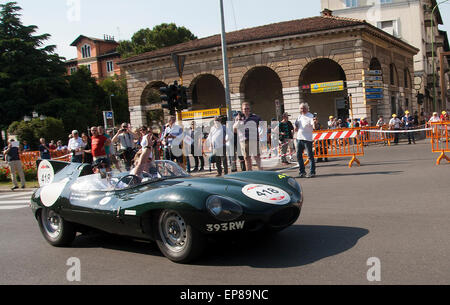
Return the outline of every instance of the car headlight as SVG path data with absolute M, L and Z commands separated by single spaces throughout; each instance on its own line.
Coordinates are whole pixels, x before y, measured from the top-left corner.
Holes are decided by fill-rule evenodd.
M 241 205 L 234 201 L 229 198 L 224 197 L 216 195 L 213 195 L 207 198 L 206 207 L 209 212 L 216 218 L 221 221 L 231 221 L 236 219 L 241 216 L 243 211 Z

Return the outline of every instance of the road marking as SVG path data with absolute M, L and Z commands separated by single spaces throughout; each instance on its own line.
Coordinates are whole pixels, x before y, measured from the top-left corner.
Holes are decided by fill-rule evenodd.
M 31 196 L 34 192 L 18 192 L 11 194 L 0 195 L 0 210 L 5 210 L 18 209 L 28 207 L 30 202 Z
M 17 193 L 5 195 L 0 195 L 0 200 L 7 198 L 17 197 L 22 196 L 20 197 L 29 196 L 32 197 L 30 196 L 34 193 L 32 192 L 17 192 Z
M 4 206 L 0 206 L 0 210 L 7 210 L 16 209 L 28 207 L 28 205 L 6 205 Z

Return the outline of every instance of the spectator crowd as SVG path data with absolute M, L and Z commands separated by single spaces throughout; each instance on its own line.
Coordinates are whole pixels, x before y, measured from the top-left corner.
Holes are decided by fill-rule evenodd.
M 187 129 L 177 124 L 176 116 L 170 116 L 167 124 L 160 130 L 149 129 L 146 125 L 135 129 L 128 123 L 122 123 L 116 132 L 110 129 L 106 130 L 101 126 L 94 126 L 80 134 L 78 130 L 73 130 L 68 137 L 67 145 L 61 140 L 47 142 L 45 138 L 41 138 L 38 149 L 41 159 L 52 159 L 52 152 L 56 151 L 63 157 L 70 157 L 71 162 L 92 164 L 95 171 L 110 171 L 113 166 L 119 171 L 130 171 L 143 155 L 143 150 L 147 150 L 145 156 L 150 160 L 162 159 L 176 161 L 190 172 L 205 171 L 205 158 L 208 154 L 209 168 L 217 170 L 217 176 L 237 171 L 238 159 L 241 171 L 252 171 L 255 163 L 258 170 L 262 169 L 260 154 L 264 153 L 269 156 L 278 154 L 281 163 L 286 165 L 294 161 L 294 155 L 299 160 L 303 159 L 302 155 L 306 150 L 310 166 L 308 175 L 301 161 L 299 165 L 299 177 L 315 177 L 315 162 L 329 161 L 327 158 L 314 160 L 313 131 L 325 129 L 319 121 L 317 113 L 310 114 L 308 103 L 300 103 L 300 115 L 293 121 L 288 113 L 282 113 L 280 122 L 273 118 L 268 126 L 259 115 L 251 112 L 251 104 L 244 101 L 240 111 L 234 112 L 232 120 L 227 121 L 226 117 L 218 116 L 207 126 L 197 126 L 194 120 Z M 374 126 L 381 128 L 386 126 L 390 130 L 412 129 L 423 123 L 449 121 L 449 113 L 442 111 L 440 117 L 436 111 L 428 119 L 422 112 L 419 118 L 417 111 L 412 115 L 406 110 L 400 118 L 396 113 L 387 123 L 381 115 Z M 12 189 L 18 189 L 17 173 L 20 178 L 22 189 L 26 186 L 20 162 L 20 153 L 30 151 L 30 145 L 25 140 L 21 143 L 11 140 L 3 152 L 10 168 L 13 185 Z M 329 115 L 326 129 L 370 127 L 366 117 L 359 119 L 339 118 Z M 414 132 L 408 132 L 408 144 L 415 143 Z M 395 133 L 394 143 L 398 144 L 398 133 Z M 192 167 L 191 156 L 194 162 Z

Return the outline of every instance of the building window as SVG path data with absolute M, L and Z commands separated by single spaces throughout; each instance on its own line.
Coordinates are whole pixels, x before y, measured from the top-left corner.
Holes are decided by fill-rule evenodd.
M 70 69 L 70 73 L 71 75 L 75 73 L 77 71 L 77 67 L 71 67 Z
M 87 68 L 90 73 L 91 71 L 91 65 L 89 64 L 87 64 L 86 67 Z
M 380 4 L 383 4 L 392 3 L 392 0 L 380 0 Z
M 388 21 L 383 21 L 377 22 L 377 27 L 386 32 L 396 37 L 400 37 L 399 24 L 400 26 L 399 20 L 386 20 Z
M 395 73 L 394 69 L 395 69 L 393 64 L 390 64 L 390 83 L 391 85 L 395 85 L 395 78 L 394 80 Z
M 86 58 L 91 57 L 91 50 L 90 45 L 87 44 L 85 45 L 81 48 L 82 56 L 82 58 Z
M 346 0 L 346 7 L 349 8 L 354 7 L 358 7 L 358 0 Z
M 404 72 L 404 86 L 405 88 L 409 88 L 408 83 L 408 73 L 409 73 L 407 69 L 405 69 Z
M 107 61 L 106 64 L 106 69 L 108 73 L 111 72 L 115 71 L 114 70 L 114 65 L 113 61 Z

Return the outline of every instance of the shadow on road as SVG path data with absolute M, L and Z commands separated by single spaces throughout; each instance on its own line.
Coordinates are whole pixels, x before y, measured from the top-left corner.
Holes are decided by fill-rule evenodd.
M 199 265 L 224 266 L 249 266 L 257 268 L 279 268 L 300 266 L 310 264 L 327 257 L 333 256 L 346 251 L 355 246 L 359 239 L 369 233 L 367 229 L 351 227 L 308 225 L 294 225 L 281 232 L 269 234 L 261 234 L 243 235 L 237 239 L 231 240 L 230 238 L 220 239 L 210 245 L 204 256 L 193 264 Z
M 294 225 L 278 233 L 259 233 L 235 235 L 217 238 L 208 242 L 205 252 L 199 259 L 190 264 L 196 265 L 213 266 L 251 266 L 257 268 L 279 268 L 300 266 L 313 263 L 324 258 L 336 255 L 346 251 L 355 246 L 359 239 L 369 233 L 367 229 L 351 227 L 308 225 Z M 87 235 L 79 235 L 71 245 L 75 248 L 104 248 L 146 255 L 163 256 L 154 242 L 139 241 L 104 233 L 95 233 Z
M 403 173 L 403 171 L 379 171 L 377 172 L 370 172 L 350 173 L 342 173 L 322 174 L 317 174 L 317 177 L 330 177 L 349 176 L 369 175 L 389 175 Z
M 117 235 L 110 234 L 102 232 L 96 232 L 94 233 L 78 235 L 75 239 L 71 246 L 71 247 L 76 248 L 102 248 L 135 253 L 139 254 L 152 255 L 162 256 L 155 242 L 137 240 L 130 238 Z

